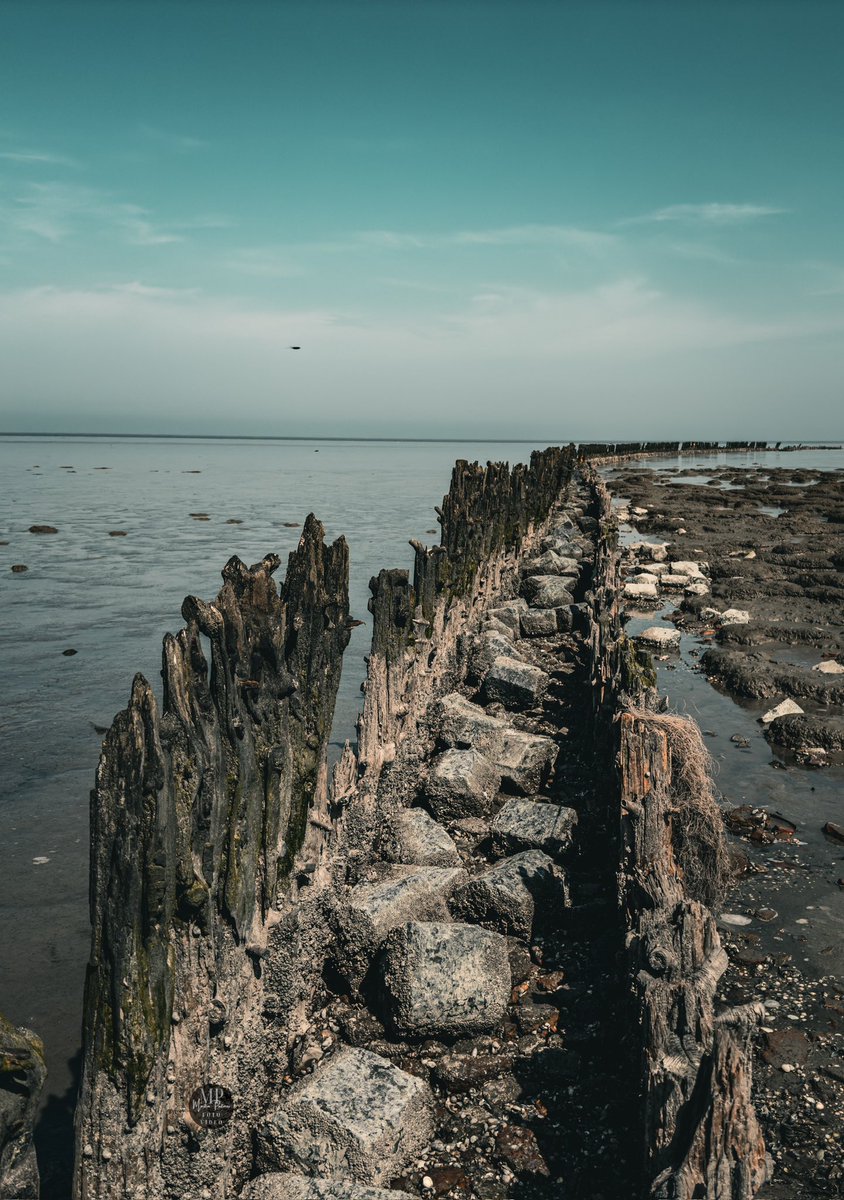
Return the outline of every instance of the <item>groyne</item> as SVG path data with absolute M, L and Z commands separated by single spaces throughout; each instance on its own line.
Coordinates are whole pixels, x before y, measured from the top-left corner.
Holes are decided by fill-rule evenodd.
M 325 545 L 320 524 L 310 517 L 280 587 L 273 555 L 250 568 L 232 559 L 216 601 L 185 600 L 183 631 L 164 640 L 162 704 L 141 676 L 104 742 L 91 808 L 91 955 L 85 999 L 84 1074 L 76 1118 L 76 1200 L 249 1196 L 253 1200 L 462 1194 L 488 1198 L 603 1194 L 740 1200 L 753 1196 L 766 1175 L 765 1153 L 750 1102 L 748 1041 L 756 1010 L 716 1011 L 715 988 L 725 964 L 713 915 L 725 861 L 720 817 L 707 803 L 706 757 L 697 730 L 661 715 L 651 667 L 620 630 L 617 534 L 607 492 L 589 463 L 571 446 L 534 454 L 528 466 L 457 464 L 439 515 L 440 545 L 414 545 L 413 571 L 384 570 L 371 583 L 372 646 L 356 746 L 347 746 L 329 781 L 326 746 L 349 624 L 346 544 Z

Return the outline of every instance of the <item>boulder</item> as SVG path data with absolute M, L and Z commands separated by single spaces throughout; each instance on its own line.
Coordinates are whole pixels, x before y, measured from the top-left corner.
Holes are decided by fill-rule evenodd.
M 844 674 L 844 665 L 834 660 L 825 660 L 812 667 L 813 671 L 829 675 L 839 675 Z
M 672 573 L 663 573 L 660 580 L 663 587 L 669 590 L 681 590 L 687 586 L 690 582 L 689 576 Z
M 510 628 L 518 638 L 519 632 L 519 621 L 521 612 L 527 608 L 526 601 L 520 597 L 498 604 L 487 610 L 487 617 L 495 618 Z
M 492 716 L 457 693 L 451 693 L 431 706 L 430 713 L 431 724 L 441 742 L 450 747 L 471 747 L 487 759 L 509 789 L 525 794 L 535 794 L 540 791 L 552 768 L 557 754 L 557 745 L 549 738 L 516 730 L 506 720 Z
M 652 543 L 644 541 L 629 544 L 628 549 L 642 559 L 657 563 L 666 562 L 668 558 L 667 543 Z
M 435 759 L 429 771 L 424 793 L 425 801 L 436 818 L 441 821 L 470 816 L 482 816 L 490 813 L 501 782 L 501 773 L 479 749 L 454 749 L 447 750 Z
M 509 656 L 501 655 L 494 660 L 484 679 L 482 689 L 482 697 L 486 703 L 498 702 L 510 709 L 521 709 L 532 708 L 540 703 L 550 684 L 550 676 L 544 671 L 537 667 Z
M 671 560 L 671 571 L 676 574 L 681 575 L 685 575 L 694 578 L 704 578 L 704 573 L 703 566 L 706 565 L 695 561 L 683 560 Z
M 515 646 L 511 635 L 505 636 L 499 632 L 485 628 L 478 635 L 474 640 L 469 658 L 469 669 L 468 674 L 471 680 L 480 683 L 488 672 L 496 658 L 504 656 L 520 660 L 521 656 Z
M 539 850 L 529 850 L 507 858 L 455 890 L 450 901 L 451 912 L 460 920 L 471 921 L 527 940 L 532 936 L 537 904 L 544 909 L 553 904 L 560 909 L 568 905 L 568 895 L 565 875 L 548 855 Z
M 522 582 L 522 591 L 531 606 L 537 608 L 556 608 L 574 603 L 574 597 L 572 592 L 576 584 L 576 579 L 568 576 L 546 575 L 534 575 L 525 577 Z
M 529 575 L 565 575 L 577 577 L 580 570 L 580 563 L 573 557 L 563 555 L 552 549 L 547 549 L 537 556 L 522 562 L 519 569 L 522 576 Z
M 656 584 L 628 582 L 624 584 L 623 593 L 626 598 L 637 600 L 643 600 L 658 599 L 658 589 Z
M 571 627 L 570 609 L 566 608 L 559 609 L 528 609 L 521 615 L 520 628 L 523 637 L 544 637 L 553 636 L 560 631 Z M 560 620 L 560 613 L 566 613 L 568 620 L 561 625 Z
M 548 855 L 559 855 L 570 845 L 577 820 L 577 814 L 574 809 L 538 799 L 511 798 L 507 800 L 492 822 L 490 834 L 495 844 L 509 853 L 534 849 L 545 851 Z
M 719 622 L 721 625 L 738 624 L 745 624 L 749 623 L 751 619 L 751 615 L 749 611 L 734 608 L 730 608 L 721 612 Z
M 399 1033 L 416 1036 L 481 1032 L 494 1028 L 506 1015 L 512 986 L 506 937 L 470 924 L 411 922 L 395 930 L 386 944 L 382 960 L 382 974 L 389 1021 Z
M 407 808 L 399 811 L 390 821 L 385 843 L 387 849 L 385 856 L 390 861 L 403 864 L 442 867 L 458 867 L 462 865 L 456 846 L 445 828 L 432 819 L 428 812 L 420 808 Z
M 240 1200 L 410 1200 L 410 1194 L 403 1191 L 373 1187 L 340 1177 L 321 1179 L 288 1172 L 264 1174 L 247 1183 L 240 1195 Z
M 762 723 L 766 725 L 780 717 L 803 714 L 804 710 L 794 701 L 787 698 L 763 714 L 761 718 Z
M 660 581 L 660 577 L 658 575 L 651 572 L 639 571 L 629 582 L 640 584 L 658 585 Z
M 384 877 L 376 882 L 359 884 L 350 890 L 343 903 L 338 904 L 335 914 L 338 936 L 337 965 L 352 983 L 357 985 L 361 982 L 378 947 L 392 929 L 414 917 L 436 919 L 447 915 L 447 901 L 453 889 L 466 880 L 466 872 L 459 868 L 399 866 L 389 866 Z
M 540 543 L 541 552 L 551 551 L 561 557 L 574 559 L 579 562 L 584 556 L 583 548 L 575 538 L 561 533 L 556 534 L 552 533 L 542 539 Z
M 680 631 L 666 626 L 652 626 L 637 634 L 635 640 L 655 649 L 679 649 L 681 641 Z
M 709 585 L 702 580 L 689 583 L 684 590 L 685 594 L 691 596 L 702 596 L 708 594 L 710 590 Z
M 361 1048 L 343 1047 L 287 1092 L 281 1107 L 257 1129 L 257 1158 L 262 1168 L 295 1168 L 327 1179 L 339 1174 L 364 1183 L 387 1183 L 425 1149 L 433 1133 L 433 1096 L 426 1082 L 397 1068 L 388 1060 Z

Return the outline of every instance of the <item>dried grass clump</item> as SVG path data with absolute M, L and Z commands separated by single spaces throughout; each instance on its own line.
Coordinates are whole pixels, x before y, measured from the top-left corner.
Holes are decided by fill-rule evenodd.
M 657 714 L 639 709 L 630 711 L 633 717 L 666 734 L 670 754 L 672 810 L 672 849 L 689 897 L 711 908 L 720 907 L 729 885 L 731 874 L 723 815 L 716 799 L 712 778 L 713 764 L 699 728 L 692 718 L 670 714 Z

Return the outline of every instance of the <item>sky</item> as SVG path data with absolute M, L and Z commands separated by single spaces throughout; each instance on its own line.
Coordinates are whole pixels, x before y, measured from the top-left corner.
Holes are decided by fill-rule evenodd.
M 590 438 L 841 438 L 844 316 L 844 6 L 829 0 L 694 3 L 456 0 L 193 2 L 123 0 L 95 3 L 2 0 L 0 21 L 0 430 L 330 436 Z

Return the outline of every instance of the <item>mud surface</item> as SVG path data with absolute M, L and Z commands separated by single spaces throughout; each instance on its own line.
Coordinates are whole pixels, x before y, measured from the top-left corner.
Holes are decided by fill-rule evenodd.
M 782 455 L 783 466 L 708 466 L 654 470 L 638 465 L 607 472 L 621 517 L 624 542 L 665 544 L 666 561 L 698 562 L 702 576 L 696 587 L 657 588 L 656 599 L 628 599 L 628 632 L 635 635 L 654 625 L 681 631 L 679 649 L 657 652 L 658 685 L 672 709 L 691 713 L 707 735 L 729 828 L 737 877 L 721 918 L 722 933 L 732 961 L 718 997 L 727 1005 L 761 999 L 770 1014 L 756 1042 L 754 1073 L 755 1101 L 776 1171 L 760 1195 L 767 1200 L 841 1195 L 844 1184 L 844 1151 L 841 1144 L 844 1098 L 844 842 L 823 828 L 844 824 L 844 677 L 836 665 L 844 661 L 844 456 L 836 471 L 791 466 Z M 760 718 L 786 700 L 803 710 L 763 724 Z M 629 573 L 647 571 L 651 550 L 630 551 Z M 739 618 L 721 619 L 728 610 L 739 610 Z

